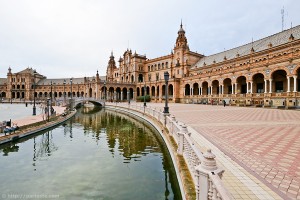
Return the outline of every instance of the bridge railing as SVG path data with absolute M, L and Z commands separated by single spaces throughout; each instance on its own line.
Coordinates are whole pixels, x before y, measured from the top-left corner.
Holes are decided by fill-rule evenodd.
M 157 119 L 160 123 L 166 127 L 178 146 L 177 154 L 183 156 L 186 162 L 194 182 L 196 191 L 196 200 L 205 200 L 209 199 L 216 200 L 227 200 L 232 199 L 231 195 L 224 185 L 221 179 L 224 172 L 224 170 L 220 168 L 216 165 L 215 155 L 208 148 L 207 152 L 203 153 L 195 146 L 191 138 L 191 134 L 188 130 L 187 126 L 183 123 L 176 120 L 175 116 L 166 115 L 160 110 L 156 108 L 146 107 L 142 105 L 134 104 L 128 104 L 120 103 L 116 106 L 118 106 L 139 111 Z

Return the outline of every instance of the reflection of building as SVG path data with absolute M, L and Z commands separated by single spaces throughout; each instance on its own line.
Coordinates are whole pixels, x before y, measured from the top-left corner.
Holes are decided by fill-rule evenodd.
M 145 55 L 134 53 L 130 50 L 126 50 L 120 60 L 117 68 L 113 53 L 110 57 L 107 68 L 106 77 L 99 77 L 98 72 L 95 77 L 73 79 L 72 96 L 103 98 L 105 93 L 108 100 L 115 100 L 122 101 L 144 95 L 144 88 L 146 84 L 146 94 L 151 96 L 152 101 L 159 102 L 164 100 L 164 92 L 165 86 L 163 74 L 166 70 L 170 73 L 169 88 L 169 95 L 170 101 L 188 103 L 203 103 L 212 102 L 219 103 L 223 100 L 234 105 L 296 106 L 300 105 L 296 98 L 300 96 L 299 66 L 300 56 L 300 26 L 295 27 L 245 45 L 212 55 L 206 56 L 190 51 L 185 32 L 180 24 L 175 46 L 170 54 L 149 60 Z M 10 68 L 7 79 L 0 79 L 0 93 L 7 98 L 19 98 L 32 99 L 33 72 L 30 68 L 16 74 L 12 74 Z M 36 78 L 37 84 L 36 96 L 42 98 L 49 96 L 51 80 L 56 89 L 52 91 L 55 97 L 63 96 L 63 79 L 48 79 L 38 74 Z M 65 90 L 70 94 L 70 83 L 68 78 Z

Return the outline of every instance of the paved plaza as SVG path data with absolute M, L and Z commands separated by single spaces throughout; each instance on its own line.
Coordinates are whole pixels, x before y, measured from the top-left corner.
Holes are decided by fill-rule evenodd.
M 196 143 L 202 139 L 198 138 L 201 135 L 220 149 L 223 153 L 234 161 L 247 177 L 251 177 L 257 184 L 264 185 L 262 189 L 267 190 L 266 186 L 276 193 L 269 196 L 270 192 L 261 198 L 257 198 L 260 195 L 256 195 L 257 199 L 289 199 L 300 199 L 299 189 L 300 183 L 300 111 L 294 110 L 286 110 L 259 108 L 237 107 L 209 105 L 189 104 L 170 104 L 170 113 L 175 116 L 177 120 L 185 123 L 196 131 L 191 134 Z M 157 104 L 149 103 L 148 106 L 163 109 L 164 104 Z M 238 199 L 245 199 L 244 193 L 233 195 Z M 225 174 L 235 173 L 234 171 L 226 169 Z M 249 194 L 248 198 L 255 199 Z

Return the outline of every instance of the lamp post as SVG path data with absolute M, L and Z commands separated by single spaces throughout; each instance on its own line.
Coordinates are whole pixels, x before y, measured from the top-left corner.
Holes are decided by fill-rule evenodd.
M 52 103 L 52 80 L 50 83 L 50 99 Z
M 70 109 L 72 109 L 72 105 L 73 101 L 72 103 L 73 99 L 72 89 L 72 85 L 73 79 L 72 78 L 70 79 L 71 89 L 70 87 L 71 96 Z
M 146 83 L 144 86 L 144 112 L 145 114 L 146 104 Z
M 63 86 L 64 84 L 63 88 L 64 100 L 64 105 L 65 103 L 66 97 L 65 90 L 66 80 L 64 78 Z
M 130 91 L 128 89 L 127 96 L 128 100 L 128 104 L 130 104 Z
M 105 108 L 106 96 L 106 81 L 104 81 L 104 106 Z
M 50 113 L 50 103 L 51 99 L 49 97 L 47 100 L 47 120 L 49 123 Z
M 34 72 L 34 81 L 33 90 L 34 88 L 33 95 L 34 99 L 33 110 L 33 115 L 36 115 L 36 104 L 35 106 L 36 101 L 35 92 L 36 84 L 35 80 L 36 76 L 36 71 L 34 70 L 33 74 Z
M 144 107 L 146 107 L 146 83 L 144 86 Z
M 168 84 L 169 78 L 169 74 L 166 70 L 166 72 L 164 72 L 164 77 L 166 85 L 165 90 L 165 105 L 163 113 L 166 115 L 169 115 L 168 99 Z

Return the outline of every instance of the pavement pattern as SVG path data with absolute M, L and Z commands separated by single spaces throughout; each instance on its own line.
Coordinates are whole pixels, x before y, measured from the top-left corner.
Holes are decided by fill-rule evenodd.
M 177 120 L 183 122 L 194 129 L 196 132 L 194 136 L 201 135 L 220 149 L 224 153 L 241 166 L 247 174 L 261 180 L 263 184 L 281 196 L 282 199 L 300 199 L 300 111 L 296 110 L 285 110 L 261 108 L 237 107 L 209 105 L 189 104 L 169 104 L 171 115 L 175 116 Z M 148 103 L 147 106 L 163 109 L 164 104 Z M 267 197 L 259 199 L 270 199 Z

